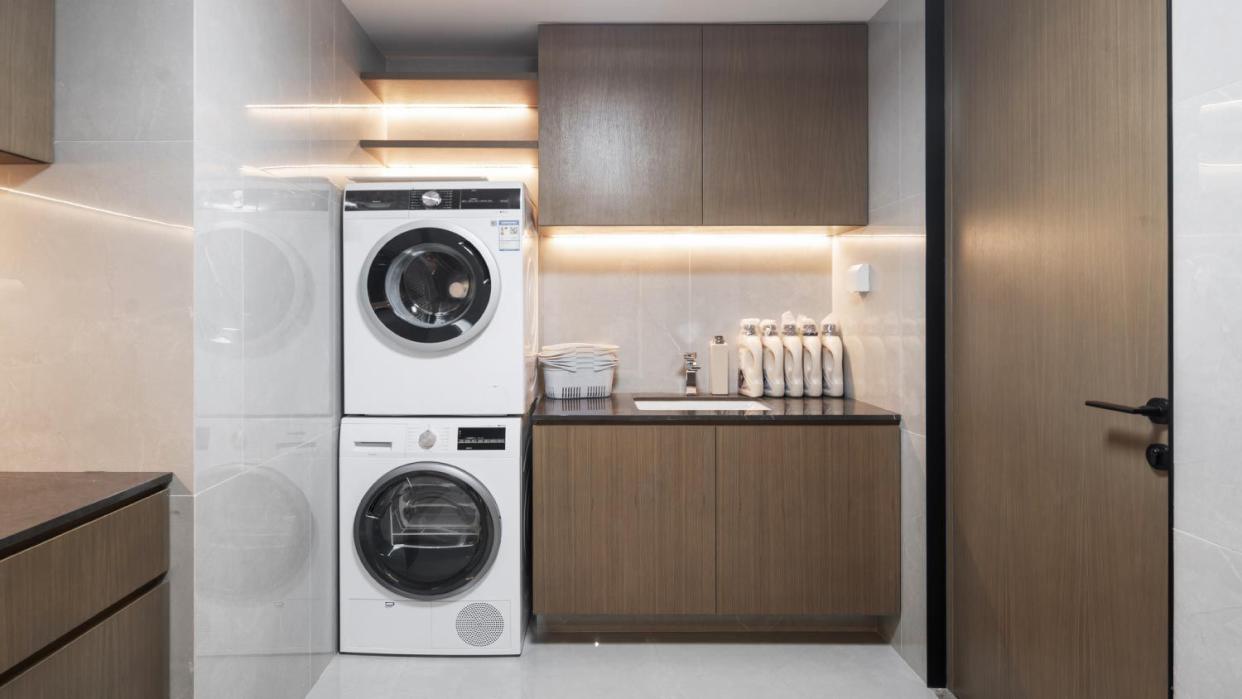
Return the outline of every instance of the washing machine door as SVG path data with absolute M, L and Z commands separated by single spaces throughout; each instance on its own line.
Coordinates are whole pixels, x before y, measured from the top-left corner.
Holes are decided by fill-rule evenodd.
M 404 347 L 420 351 L 438 352 L 462 345 L 479 335 L 494 315 L 499 298 L 499 282 L 494 262 L 485 245 L 464 230 L 452 230 L 447 227 L 423 226 L 399 232 L 380 244 L 373 252 L 365 273 L 363 301 L 381 332 Z
M 366 494 L 359 506 L 354 523 L 355 549 L 364 566 L 377 583 L 404 597 L 421 600 L 433 600 L 464 592 L 479 582 L 491 567 L 498 553 L 501 533 L 501 521 L 495 500 L 482 483 L 465 471 L 443 463 L 423 462 L 402 466 L 384 475 Z

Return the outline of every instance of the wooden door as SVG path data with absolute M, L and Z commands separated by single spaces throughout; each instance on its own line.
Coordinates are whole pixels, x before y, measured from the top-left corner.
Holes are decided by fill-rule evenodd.
M 569 615 L 614 615 L 711 614 L 715 612 L 715 451 L 713 426 L 585 426 L 537 425 L 534 438 L 533 511 L 533 609 L 535 613 Z
M 898 426 L 786 426 L 721 426 L 717 428 L 717 569 L 718 613 L 725 614 L 892 615 L 900 610 L 900 447 Z
M 540 225 L 684 226 L 702 224 L 702 60 L 700 27 L 681 25 L 542 25 L 539 34 L 540 179 Z
M 1143 456 L 1147 445 L 1167 441 L 1166 429 L 1137 416 L 1088 409 L 1083 401 L 1096 399 L 1136 405 L 1170 394 L 1168 370 L 1167 23 L 1165 0 L 953 0 L 949 12 L 948 108 L 950 245 L 949 481 L 950 501 L 950 686 L 959 698 L 1137 699 L 1168 696 L 1169 488 L 1168 474 L 1150 467 Z
M 703 28 L 703 223 L 707 225 L 866 225 L 868 218 L 868 67 L 867 28 L 865 24 L 789 24 L 781 25 L 708 25 Z

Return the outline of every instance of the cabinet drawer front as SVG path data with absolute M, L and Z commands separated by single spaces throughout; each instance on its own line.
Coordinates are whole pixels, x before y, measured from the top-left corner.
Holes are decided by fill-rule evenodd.
M 168 587 L 165 581 L 136 599 L 0 687 L 0 699 L 67 699 L 75 697 L 93 697 L 101 699 L 155 699 L 169 696 L 168 628 L 169 624 Z
M 533 603 L 536 613 L 573 615 L 660 614 L 709 614 L 715 612 L 715 559 L 714 428 L 708 426 L 542 426 L 536 428 L 534 475 Z
M 900 604 L 900 438 L 897 426 L 800 427 L 796 426 L 719 427 L 717 434 L 718 601 L 721 614 L 885 615 L 897 612 Z
M 165 572 L 168 566 L 168 494 L 166 490 L 144 498 L 0 561 L 0 673 L 7 670 L 124 598 Z

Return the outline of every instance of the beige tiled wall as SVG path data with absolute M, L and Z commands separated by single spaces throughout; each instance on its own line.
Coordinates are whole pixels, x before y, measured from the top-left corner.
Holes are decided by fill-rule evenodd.
M 192 490 L 194 486 L 192 448 L 192 275 L 193 265 L 192 196 L 191 0 L 56 0 L 55 163 L 49 166 L 0 166 L 0 240 L 0 429 L 0 468 L 15 470 L 171 471 L 175 474 L 171 512 L 172 697 L 188 697 L 192 619 Z
M 765 242 L 764 233 L 705 235 L 670 234 L 662 238 L 624 234 L 585 234 L 581 237 L 544 237 L 541 242 L 541 325 L 544 344 L 574 341 L 605 342 L 621 346 L 616 391 L 678 392 L 684 388 L 682 353 L 695 351 L 706 368 L 710 339 L 723 334 L 730 347 L 730 379 L 737 375 L 736 338 L 739 320 L 745 317 L 777 318 L 786 310 L 820 319 L 832 309 L 832 244 L 827 237 L 779 234 Z
M 0 166 L 0 279 L 0 437 L 0 464 L 7 470 L 110 470 L 175 472 L 174 494 L 188 492 L 193 478 L 191 452 L 192 359 L 190 270 L 192 265 L 191 193 L 189 1 L 96 3 L 85 0 L 59 0 L 56 15 L 55 164 Z

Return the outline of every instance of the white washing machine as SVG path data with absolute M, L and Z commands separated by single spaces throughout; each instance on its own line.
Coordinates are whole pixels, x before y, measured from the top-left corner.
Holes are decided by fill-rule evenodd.
M 388 416 L 427 415 L 522 415 L 535 398 L 535 357 L 538 347 L 537 308 L 538 241 L 533 208 L 522 184 L 497 182 L 350 183 L 344 197 L 343 228 L 344 413 L 348 415 Z
M 529 607 L 524 574 L 526 450 L 523 418 L 344 418 L 340 434 L 340 652 L 411 655 L 520 655 Z

